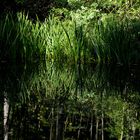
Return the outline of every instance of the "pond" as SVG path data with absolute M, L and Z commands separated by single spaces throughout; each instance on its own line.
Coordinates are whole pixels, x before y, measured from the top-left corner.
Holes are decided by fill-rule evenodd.
M 38 64 L 25 64 L 21 65 L 15 64 L 1 64 L 0 71 L 0 86 L 1 94 L 0 98 L 1 102 L 0 110 L 1 114 L 0 121 L 0 139 L 9 140 L 125 140 L 140 139 L 140 79 L 139 66 L 135 65 L 131 66 L 126 66 L 102 64 L 61 64 L 45 62 L 42 62 Z

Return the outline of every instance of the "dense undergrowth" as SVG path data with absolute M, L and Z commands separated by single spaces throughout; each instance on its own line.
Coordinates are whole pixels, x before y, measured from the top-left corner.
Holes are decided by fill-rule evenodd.
M 1 45 L 0 54 L 0 61 L 19 61 L 17 62 L 44 60 L 64 62 L 65 61 L 73 63 L 78 62 L 82 63 L 87 62 L 119 63 L 120 64 L 133 64 L 139 63 L 140 59 L 139 52 L 140 54 L 140 16 L 139 14 L 140 10 L 138 1 L 132 2 L 127 3 L 122 1 L 118 2 L 113 2 L 109 3 L 108 1 L 104 2 L 82 1 L 68 1 L 68 5 L 64 6 L 60 8 L 53 8 L 50 13 L 50 15 L 46 18 L 44 22 L 39 21 L 39 19 L 35 21 L 30 20 L 26 14 L 20 13 L 16 15 L 7 14 L 0 22 L 0 47 Z

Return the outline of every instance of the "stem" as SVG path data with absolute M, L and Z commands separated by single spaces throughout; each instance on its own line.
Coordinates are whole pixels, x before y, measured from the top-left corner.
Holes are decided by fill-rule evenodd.
M 49 140 L 52 140 L 53 136 L 53 122 L 51 121 L 50 133 L 50 137 Z M 54 109 L 52 108 L 51 114 L 52 116 L 52 121 L 53 119 L 54 113 Z
M 102 110 L 102 112 L 101 125 L 102 138 L 102 140 L 104 140 L 104 115 Z
M 123 132 L 124 126 L 124 105 L 123 107 L 122 114 L 123 112 L 121 123 L 121 132 L 119 140 L 123 140 L 123 136 L 124 130 Z
M 82 119 L 82 115 L 81 113 L 80 122 L 80 123 L 78 131 L 78 140 L 79 140 L 80 136 L 81 128 Z
M 98 140 L 98 133 L 99 121 L 98 116 L 96 119 L 96 129 L 95 140 Z
M 56 140 L 63 140 L 63 136 L 64 122 L 64 109 L 62 105 L 61 104 L 60 108 L 58 107 L 57 119 L 56 126 Z
M 91 115 L 91 121 L 90 134 L 90 140 L 94 139 L 93 138 L 93 112 Z
M 9 109 L 9 105 L 7 97 L 7 93 L 5 93 L 4 102 L 4 140 L 8 140 L 8 123 Z

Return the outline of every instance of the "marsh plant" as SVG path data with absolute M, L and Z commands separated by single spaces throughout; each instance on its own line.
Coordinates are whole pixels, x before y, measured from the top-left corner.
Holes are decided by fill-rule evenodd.
M 126 20 L 119 22 L 120 18 L 115 18 L 111 16 L 112 17 L 101 18 L 95 26 L 94 25 L 93 31 L 90 35 L 89 33 L 89 37 L 91 40 L 92 45 L 88 45 L 91 46 L 91 52 L 93 52 L 96 54 L 98 61 L 116 63 L 125 64 L 134 63 L 138 63 L 139 55 L 138 57 L 139 49 L 139 31 L 140 31 L 138 26 L 136 25 L 140 25 L 138 22 L 139 21 Z M 134 55 L 135 52 L 135 57 Z M 136 53 L 137 51 L 137 55 Z
M 70 19 L 64 20 L 59 19 L 53 15 L 47 18 L 43 23 L 38 20 L 34 22 L 28 19 L 28 17 L 21 13 L 18 13 L 17 16 L 8 15 L 0 21 L 0 26 L 1 36 L 0 40 L 1 48 L 0 52 L 1 56 L 1 61 L 22 61 L 20 62 L 29 61 L 35 61 L 42 60 L 57 61 L 61 62 L 68 61 L 73 63 L 95 61 L 107 63 L 117 63 L 124 64 L 139 63 L 139 52 L 140 24 L 138 19 L 131 19 L 119 17 L 114 16 L 112 13 L 107 15 L 102 16 L 99 18 L 95 18 L 95 23 L 92 22 L 89 24 L 78 23 L 80 22 L 74 18 L 71 21 Z M 96 13 L 94 16 L 96 17 Z
M 12 15 L 8 15 L 0 22 L 1 24 L 0 28 L 2 33 L 1 34 L 1 42 L 0 40 L 1 48 L 1 60 L 8 61 L 14 61 L 18 60 L 20 61 L 24 61 L 27 59 L 33 59 L 33 54 L 35 54 L 35 52 L 39 52 L 36 54 L 42 54 L 38 51 L 42 48 L 41 46 L 39 50 L 36 49 L 38 49 L 39 41 L 37 44 L 38 39 L 37 36 L 39 32 L 39 30 L 35 34 L 35 30 L 37 31 L 38 25 L 37 23 L 34 27 L 32 23 L 32 22 L 27 19 L 28 18 L 21 14 L 18 14 L 18 16 L 14 18 L 13 17 Z

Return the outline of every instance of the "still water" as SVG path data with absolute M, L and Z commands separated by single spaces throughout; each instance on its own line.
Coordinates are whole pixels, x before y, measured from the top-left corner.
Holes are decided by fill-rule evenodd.
M 108 65 L 86 64 L 60 65 L 53 63 L 41 63 L 39 64 L 24 64 L 22 65 L 4 64 L 0 66 L 0 91 L 1 95 L 0 97 L 1 103 L 0 110 L 1 114 L 0 121 L 0 139 L 9 140 L 126 140 L 140 140 L 140 77 L 139 66 L 128 66 Z

